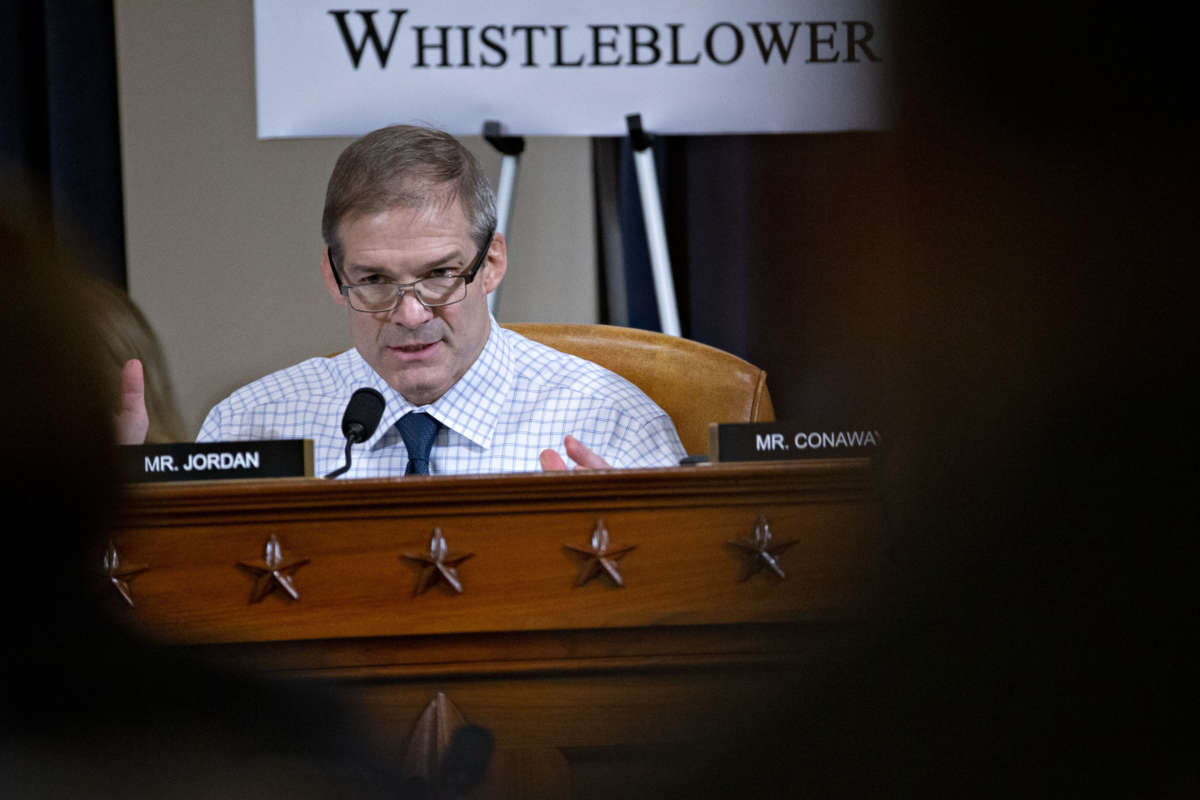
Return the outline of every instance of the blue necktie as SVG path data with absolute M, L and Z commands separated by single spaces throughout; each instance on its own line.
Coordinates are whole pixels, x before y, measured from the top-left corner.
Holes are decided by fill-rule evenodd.
M 429 458 L 431 449 L 441 424 L 426 413 L 411 412 L 400 418 L 396 425 L 407 447 L 409 459 L 405 475 L 429 473 Z

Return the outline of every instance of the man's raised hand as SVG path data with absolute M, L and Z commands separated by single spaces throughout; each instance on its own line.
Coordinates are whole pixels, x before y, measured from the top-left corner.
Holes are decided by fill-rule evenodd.
M 149 421 L 145 403 L 143 366 L 139 359 L 130 359 L 123 365 L 121 373 L 120 408 L 116 421 L 117 444 L 143 444 L 147 436 Z
M 564 444 L 568 457 L 576 463 L 575 470 L 606 469 L 612 468 L 605 460 L 596 454 L 572 436 L 568 435 L 564 439 Z M 554 449 L 547 449 L 540 453 L 539 460 L 544 471 L 567 471 L 568 467 L 559 454 Z

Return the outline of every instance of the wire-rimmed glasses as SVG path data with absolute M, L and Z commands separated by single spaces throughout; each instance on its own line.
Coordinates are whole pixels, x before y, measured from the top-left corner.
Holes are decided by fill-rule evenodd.
M 418 302 L 427 309 L 438 308 L 461 302 L 466 296 L 466 286 L 472 282 L 483 264 L 495 232 L 489 232 L 485 243 L 467 271 L 456 275 L 434 276 L 407 283 L 389 282 L 384 281 L 370 283 L 352 284 L 344 282 L 330 250 L 327 251 L 334 278 L 338 283 L 341 294 L 346 297 L 351 307 L 360 312 L 375 313 L 390 312 L 398 306 L 405 292 L 411 289 Z

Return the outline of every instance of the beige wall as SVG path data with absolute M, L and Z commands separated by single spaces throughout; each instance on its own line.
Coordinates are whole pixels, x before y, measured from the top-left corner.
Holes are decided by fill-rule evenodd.
M 256 137 L 252 0 L 214 0 L 164 3 L 157 0 L 115 0 L 129 288 L 163 340 L 186 424 L 195 432 L 210 407 L 240 385 L 302 359 L 348 347 L 345 313 L 327 298 L 318 271 L 321 246 L 319 226 L 325 182 L 336 156 L 349 140 L 335 138 L 258 141 Z M 529 138 L 509 232 L 509 270 L 495 315 L 502 321 L 596 322 L 597 306 L 589 147 L 587 139 Z M 501 157 L 479 137 L 467 139 L 496 185 Z

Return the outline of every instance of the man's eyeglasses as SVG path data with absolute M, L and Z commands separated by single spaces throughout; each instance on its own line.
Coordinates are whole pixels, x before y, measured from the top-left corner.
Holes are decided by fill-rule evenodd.
M 397 307 L 405 291 L 411 289 L 422 306 L 429 309 L 446 306 L 460 302 L 466 297 L 466 287 L 473 281 L 484 262 L 495 232 L 489 232 L 485 244 L 465 273 L 424 278 L 410 283 L 382 282 L 355 284 L 345 283 L 335 262 L 331 250 L 327 249 L 330 265 L 341 292 L 354 310 L 372 313 L 389 312 Z

